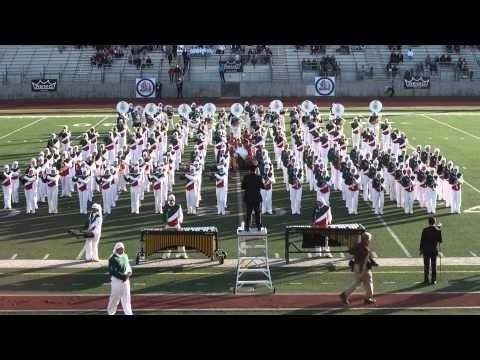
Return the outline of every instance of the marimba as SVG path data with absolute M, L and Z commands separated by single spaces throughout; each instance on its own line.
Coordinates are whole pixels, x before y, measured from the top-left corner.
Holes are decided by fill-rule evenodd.
M 213 260 L 219 250 L 218 245 L 218 231 L 216 227 L 184 227 L 186 228 L 175 229 L 153 228 L 143 229 L 141 235 L 141 252 L 137 256 L 137 265 L 141 253 L 145 258 L 155 253 L 171 248 L 175 248 L 179 246 L 185 246 L 186 249 L 195 249 L 209 257 Z
M 328 226 L 328 228 L 319 228 L 306 225 L 285 226 L 285 251 L 286 263 L 289 264 L 289 253 L 311 253 L 311 250 L 306 251 L 299 248 L 295 242 L 299 240 L 291 241 L 290 236 L 294 234 L 298 234 L 302 235 L 302 240 L 310 240 L 317 237 L 328 237 L 328 243 L 329 247 L 345 247 L 349 249 L 353 247 L 353 245 L 360 241 L 360 235 L 366 231 L 365 227 L 360 224 L 333 224 Z M 294 251 L 290 251 L 291 245 L 294 249 Z M 338 251 L 330 251 L 333 252 L 341 252 L 340 250 Z

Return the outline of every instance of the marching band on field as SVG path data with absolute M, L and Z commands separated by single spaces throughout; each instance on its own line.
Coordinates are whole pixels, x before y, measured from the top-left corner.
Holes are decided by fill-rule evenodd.
M 247 103 L 232 105 L 229 114 L 222 108 L 218 113 L 212 103 L 201 106 L 181 104 L 177 110 L 181 120 L 175 123 L 173 119 L 174 112 L 171 106 L 148 104 L 144 108 L 121 102 L 117 105 L 118 118 L 116 125 L 106 134 L 99 134 L 93 127 L 82 135 L 78 145 L 73 145 L 71 133 L 66 125 L 60 134 L 52 134 L 45 150 L 32 160 L 23 174 L 15 160 L 10 168 L 7 164 L 0 174 L 5 209 L 10 209 L 19 202 L 19 192 L 22 184 L 25 196 L 27 214 L 34 214 L 38 208 L 38 202 L 47 202 L 49 215 L 59 213 L 58 197 L 72 197 L 74 192 L 78 193 L 80 213 L 87 214 L 88 201 L 92 202 L 96 192 L 101 193 L 104 214 L 111 214 L 121 193 L 129 190 L 131 198 L 131 213 L 139 214 L 145 192 L 153 192 L 155 200 L 155 213 L 164 213 L 169 195 L 175 185 L 175 172 L 184 180 L 187 214 L 196 215 L 201 199 L 204 171 L 215 186 L 217 214 L 224 215 L 228 204 L 229 171 L 243 161 L 256 160 L 265 188 L 261 190 L 263 214 L 273 214 L 272 188 L 277 181 L 283 181 L 290 197 L 292 215 L 300 215 L 302 194 L 307 191 L 315 191 L 317 200 L 329 206 L 331 191 L 340 191 L 348 214 L 357 215 L 359 197 L 370 203 L 375 214 L 382 215 L 386 199 L 390 199 L 407 214 L 412 214 L 415 201 L 430 214 L 435 214 L 438 201 L 444 200 L 451 213 L 460 213 L 463 178 L 458 167 L 429 145 L 418 145 L 412 153 L 407 153 L 408 141 L 406 134 L 392 128 L 387 118 L 382 121 L 381 104 L 378 100 L 370 102 L 371 114 L 365 124 L 356 116 L 350 124 L 352 148 L 348 151 L 347 126 L 342 116 L 345 108 L 340 104 L 333 104 L 328 119 L 320 115 L 318 108 L 308 100 L 290 110 L 290 139 L 287 135 L 285 119 L 286 111 L 279 100 L 275 100 L 266 108 Z M 206 169 L 207 150 L 212 147 L 215 166 Z M 186 162 L 185 150 L 190 140 L 194 142 L 193 150 Z M 274 162 L 271 161 L 266 145 L 272 139 Z M 281 175 L 275 178 L 275 169 Z

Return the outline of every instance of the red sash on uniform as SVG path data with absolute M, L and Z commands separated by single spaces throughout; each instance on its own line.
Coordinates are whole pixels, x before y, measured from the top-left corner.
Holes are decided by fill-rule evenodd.
M 325 149 L 329 148 L 328 147 L 328 142 L 324 143 L 326 144 L 322 144 L 322 147 Z
M 104 190 L 108 190 L 110 188 L 110 184 L 108 183 L 106 183 L 102 185 L 102 189 Z
M 175 220 L 169 221 L 167 222 L 168 226 L 173 227 L 178 225 L 178 218 L 173 219 Z
M 17 175 L 12 175 L 11 179 L 14 180 L 20 179 L 19 178 L 19 176 Z
M 55 187 L 57 185 L 56 181 L 49 181 L 48 183 L 48 187 Z
M 358 135 L 360 132 L 358 128 L 356 128 L 352 130 L 352 133 Z
M 187 191 L 191 191 L 194 190 L 194 182 L 192 181 L 190 182 L 186 185 L 186 189 Z
M 346 150 L 347 148 L 347 146 L 346 145 L 342 145 L 340 148 L 340 150 Z
M 297 151 L 301 152 L 302 151 L 304 150 L 303 145 L 297 147 Z
M 222 143 L 218 144 L 217 143 L 216 148 L 217 150 L 221 150 L 224 146 L 224 144 Z
M 204 148 L 203 144 L 201 144 L 198 146 L 198 150 L 202 151 Z
M 60 176 L 64 177 L 68 176 L 69 172 L 69 169 L 67 168 L 65 169 L 64 169 L 60 172 Z
M 31 190 L 33 187 L 33 181 L 32 183 L 28 183 L 25 185 L 25 189 L 27 190 Z
M 378 192 L 379 192 L 379 193 L 384 191 L 384 190 L 383 186 L 381 186 L 377 188 L 374 189 Z
M 421 184 L 420 186 L 421 188 L 425 188 L 428 186 L 425 184 Z
M 404 189 L 408 192 L 412 192 L 414 189 L 413 185 L 411 185 L 407 187 Z
M 132 150 L 136 150 L 136 144 L 134 144 L 130 147 L 131 149 Z
M 277 147 L 281 149 L 282 147 L 283 149 L 283 142 L 278 143 L 280 144 L 276 144 Z
M 139 185 L 139 184 L 138 180 L 134 180 L 132 183 L 132 187 L 135 187 Z
M 321 215 L 318 219 L 316 219 L 313 225 L 314 227 L 319 228 L 327 228 L 328 226 L 327 220 L 328 218 L 328 211 L 325 212 L 325 213 Z
M 291 186 L 293 187 L 291 188 L 296 189 L 300 189 L 302 186 L 302 184 L 298 183 Z
M 218 188 L 223 188 L 224 186 L 224 180 L 219 180 L 221 181 L 217 181 L 216 186 Z
M 264 184 L 265 190 L 269 190 L 272 188 L 271 184 L 272 186 L 272 182 L 269 180 Z
M 315 143 L 319 143 L 320 141 L 320 140 L 318 137 L 317 139 L 313 139 L 313 140 Z
M 354 186 L 350 186 L 349 189 L 351 191 L 358 191 L 358 185 L 352 185 Z
M 82 184 L 81 186 L 80 184 L 79 190 L 82 191 L 82 192 L 86 190 L 87 188 L 86 184 Z
M 96 137 L 95 137 L 90 140 L 91 144 L 95 144 L 97 141 Z
M 452 190 L 455 191 L 460 191 L 462 187 L 462 184 L 461 183 L 457 183 L 453 185 L 452 186 Z
M 141 145 L 143 145 L 143 139 L 141 139 L 138 143 L 139 147 Z
M 161 188 L 161 183 L 157 182 L 155 183 L 154 184 L 153 189 L 156 190 L 160 190 Z
M 326 185 L 324 186 L 319 189 L 321 193 L 328 193 L 329 191 L 329 187 L 330 186 Z
M 389 135 L 389 130 L 385 130 L 384 132 L 383 130 L 383 135 L 385 136 Z
M 88 144 L 84 146 L 82 148 L 83 151 L 89 151 L 89 145 Z
M 63 145 L 64 144 L 68 144 L 69 142 L 69 138 L 64 138 L 66 139 L 62 140 Z
M 371 141 L 369 144 L 370 147 L 375 147 L 375 141 Z
M 111 144 L 109 144 L 105 147 L 107 148 L 105 149 L 110 151 L 114 149 L 114 145 L 112 142 Z
M 180 150 L 180 145 L 178 144 L 176 145 L 172 148 L 176 151 Z

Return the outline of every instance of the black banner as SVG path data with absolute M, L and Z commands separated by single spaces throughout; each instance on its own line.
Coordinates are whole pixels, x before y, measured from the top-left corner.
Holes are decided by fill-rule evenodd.
M 243 72 L 243 67 L 241 63 L 242 62 L 228 61 L 224 63 L 224 69 L 225 73 L 239 72 Z
M 410 79 L 404 79 L 404 88 L 407 89 L 429 89 L 430 87 L 430 78 L 428 77 L 413 77 Z
M 39 91 L 57 91 L 57 87 L 58 83 L 57 79 L 34 79 L 31 81 L 31 85 L 32 91 L 38 92 Z

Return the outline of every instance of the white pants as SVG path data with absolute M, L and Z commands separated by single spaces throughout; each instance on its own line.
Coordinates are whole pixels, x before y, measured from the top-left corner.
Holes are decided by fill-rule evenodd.
M 123 310 L 125 315 L 133 315 L 131 307 L 130 284 L 129 278 L 125 282 L 112 276 L 111 281 L 111 293 L 107 309 L 108 315 L 115 315 L 116 313 L 119 302 L 121 302 Z
M 4 198 L 4 208 L 7 209 L 11 209 L 12 207 L 11 202 L 12 204 L 12 186 L 10 185 L 6 187 L 4 186 L 2 186 Z
M 27 214 L 30 213 L 35 213 L 36 208 L 35 205 L 35 196 L 33 188 L 32 190 L 25 190 L 26 209 Z
M 263 214 L 267 213 L 272 214 L 272 189 L 268 190 L 262 190 L 264 189 L 260 190 L 260 191 L 262 199 L 262 211 L 261 209 L 262 214 Z
M 445 205 L 446 207 L 450 207 L 453 199 L 453 189 L 452 191 L 451 186 L 448 182 L 448 180 L 443 180 L 442 186 L 443 190 L 443 198 L 445 201 Z
M 372 193 L 373 207 L 375 214 L 378 214 L 383 215 L 384 199 L 384 191 L 382 191 L 378 192 L 377 190 L 373 190 Z
M 350 199 L 349 214 L 357 214 L 358 212 L 358 201 L 359 191 L 354 191 L 348 190 Z
M 139 186 L 133 187 L 131 189 L 131 213 L 134 213 L 139 214 L 140 200 L 140 198 L 142 194 L 142 190 L 141 185 L 137 185 Z
M 460 214 L 461 210 L 461 190 L 455 191 L 456 190 L 451 190 L 451 200 L 452 198 L 451 205 L 451 213 L 456 213 Z
M 436 190 L 431 188 L 432 187 L 427 187 L 426 190 L 426 204 L 427 212 L 435 214 L 436 210 L 437 195 Z
M 113 202 L 111 188 L 105 189 L 107 190 L 102 189 L 102 194 L 103 208 L 104 214 L 111 214 L 111 207 Z
M 48 187 L 47 192 L 48 204 L 49 210 L 49 214 L 54 213 L 58 213 L 58 207 L 57 209 L 58 201 L 58 186 L 53 186 L 55 187 Z
M 85 241 L 85 258 L 87 261 L 90 260 L 94 260 L 98 261 L 99 260 L 98 253 L 98 246 L 100 238 L 100 236 L 96 234 L 95 235 L 95 236 L 91 238 L 86 238 Z
M 12 201 L 14 204 L 19 202 L 19 193 L 18 195 L 19 187 L 19 181 L 18 179 L 12 181 Z
M 317 190 L 317 194 L 316 199 L 318 201 L 320 201 L 322 198 L 326 204 L 326 205 L 330 206 L 329 201 L 330 195 L 330 191 L 323 193 L 319 190 Z
M 300 214 L 301 204 L 302 191 L 302 187 L 298 188 L 300 189 L 295 189 L 290 184 L 290 192 L 291 208 L 292 214 Z
M 196 214 L 196 204 L 197 206 L 196 192 L 195 188 L 192 190 L 186 190 L 187 213 L 188 214 Z
M 80 189 L 78 193 L 79 195 L 80 213 L 83 214 L 87 214 L 87 208 L 89 196 L 89 194 L 88 190 L 82 191 Z
M 162 192 L 163 193 L 162 189 L 158 190 L 154 190 L 155 204 L 155 213 L 163 213 L 164 199 Z
M 413 191 L 411 192 L 404 190 L 404 212 L 407 214 L 413 214 L 414 193 Z
M 397 207 L 403 207 L 404 203 L 404 196 L 403 192 L 404 192 L 403 188 L 399 182 L 397 181 L 395 181 L 395 185 L 396 199 Z
M 352 147 L 358 146 L 357 147 L 357 149 L 360 149 L 360 134 L 356 134 L 352 133 Z
M 226 194 L 225 187 L 216 187 L 217 208 L 217 213 L 223 215 L 225 215 L 225 196 Z

